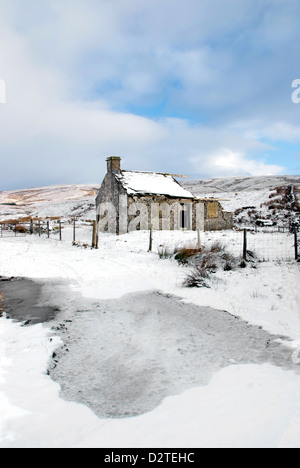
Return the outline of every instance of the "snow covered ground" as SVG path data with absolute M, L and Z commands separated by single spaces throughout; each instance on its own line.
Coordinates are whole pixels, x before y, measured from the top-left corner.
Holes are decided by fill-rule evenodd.
M 33 236 L 0 239 L 0 276 L 19 276 L 61 283 L 51 294 L 57 298 L 64 313 L 83 301 L 119 300 L 126 294 L 158 291 L 181 298 L 183 302 L 226 311 L 276 336 L 277 340 L 290 350 L 291 369 L 269 363 L 227 365 L 214 373 L 206 385 L 194 386 L 176 394 L 171 393 L 158 406 L 144 414 L 120 419 L 99 418 L 85 405 L 65 400 L 61 397 L 59 385 L 47 374 L 53 353 L 63 345 L 63 335 L 59 335 L 51 327 L 51 323 L 26 326 L 0 317 L 0 447 L 217 447 L 300 447 L 300 378 L 297 366 L 300 343 L 300 318 L 299 265 L 294 261 L 261 262 L 257 267 L 217 272 L 214 276 L 210 288 L 194 289 L 183 288 L 182 283 L 187 269 L 171 259 L 161 260 L 156 253 L 159 245 L 185 243 L 196 240 L 195 232 L 155 232 L 153 252 L 148 252 L 148 232 L 137 232 L 118 237 L 109 234 L 101 235 L 98 251 L 71 246 L 72 229 L 64 231 L 63 242 L 50 238 Z M 234 243 L 233 233 L 203 233 L 201 239 L 204 245 L 218 239 L 230 247 Z M 80 240 L 90 242 L 90 229 L 84 226 L 78 235 Z M 149 340 L 159 338 L 149 333 Z M 171 332 L 166 328 L 166 337 Z

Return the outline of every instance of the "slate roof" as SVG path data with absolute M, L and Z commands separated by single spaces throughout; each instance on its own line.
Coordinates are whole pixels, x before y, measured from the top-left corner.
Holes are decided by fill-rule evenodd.
M 116 178 L 120 181 L 124 189 L 131 195 L 135 194 L 144 195 L 163 195 L 175 198 L 188 198 L 192 199 L 195 198 L 192 193 L 184 189 L 171 175 L 159 173 L 149 172 L 127 171 L 121 171 L 121 174 L 116 174 Z

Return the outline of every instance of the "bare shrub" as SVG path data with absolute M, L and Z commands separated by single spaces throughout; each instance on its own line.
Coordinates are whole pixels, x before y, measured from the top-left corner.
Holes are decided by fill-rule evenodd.
M 21 225 L 16 225 L 14 229 L 15 232 L 18 233 L 23 234 L 27 232 L 28 232 L 28 230 L 25 226 Z
M 175 251 L 175 257 L 174 257 L 178 262 L 183 263 L 187 263 L 189 258 L 193 257 L 202 252 L 202 248 L 194 247 L 183 247 L 181 248 L 176 248 Z
M 215 242 L 211 245 L 211 246 L 209 250 L 211 251 L 209 252 L 223 252 L 225 251 L 225 247 L 221 242 L 217 241 Z
M 187 258 L 186 261 L 192 268 L 190 272 L 187 276 L 183 284 L 186 287 L 210 287 L 208 281 L 211 275 L 215 273 L 219 270 L 229 271 L 233 270 L 240 265 L 240 260 L 229 253 L 221 242 L 216 242 L 208 248 L 204 247 L 196 252 L 196 254 Z
M 185 279 L 183 285 L 185 287 L 193 288 L 191 287 L 203 287 L 210 288 L 209 284 L 207 282 L 208 278 L 209 280 L 209 275 L 206 269 L 206 268 L 203 267 L 199 265 L 195 265 Z
M 183 264 L 187 263 L 189 258 L 191 258 L 195 256 L 202 251 L 202 248 L 197 247 L 194 243 L 189 243 L 191 244 L 179 245 L 179 244 L 174 246 L 166 244 L 162 244 L 158 246 L 158 254 L 160 258 L 164 259 L 171 258 L 175 258 L 178 262 Z
M 191 268 L 183 283 L 183 286 L 188 287 L 205 287 L 210 288 L 208 281 L 211 275 L 215 273 L 219 270 L 230 271 L 241 265 L 240 263 L 240 259 L 235 257 L 227 251 L 225 245 L 218 241 L 213 243 L 210 247 L 199 247 L 196 243 L 192 244 L 187 244 L 179 246 L 173 246 L 163 244 L 158 247 L 158 254 L 161 259 L 168 259 L 173 258 L 181 264 Z

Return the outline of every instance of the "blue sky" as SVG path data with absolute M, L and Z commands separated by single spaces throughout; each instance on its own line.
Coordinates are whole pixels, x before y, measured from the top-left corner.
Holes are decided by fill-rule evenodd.
M 12 0 L 0 0 L 0 77 L 6 84 L 6 104 L 0 104 L 0 190 L 55 184 L 100 183 L 105 173 L 105 158 L 110 155 L 120 155 L 125 169 L 148 170 L 188 174 L 191 179 L 243 175 L 300 174 L 300 105 L 292 102 L 292 82 L 300 77 L 300 2 L 296 0 L 154 0 Z

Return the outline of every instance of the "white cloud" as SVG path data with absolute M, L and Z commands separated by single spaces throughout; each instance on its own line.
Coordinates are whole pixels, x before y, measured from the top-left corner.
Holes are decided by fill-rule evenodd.
M 255 140 L 264 139 L 275 142 L 276 141 L 285 141 L 293 143 L 300 143 L 300 125 L 295 124 L 281 119 L 277 119 L 275 115 L 274 121 L 270 121 L 266 119 L 244 119 L 230 124 L 229 126 L 232 132 L 236 132 L 243 135 L 247 138 Z M 299 104 L 298 112 L 300 113 L 300 106 Z
M 268 144 L 259 141 L 253 138 L 246 137 L 225 127 L 191 126 L 186 122 L 179 119 L 168 119 L 163 123 L 169 130 L 169 138 L 165 140 L 161 146 L 167 153 L 168 147 L 176 157 L 180 158 L 180 154 L 186 158 L 186 169 L 190 175 L 197 174 L 204 176 L 202 177 L 241 175 L 275 175 L 284 172 L 284 167 L 269 162 L 270 157 L 269 155 L 275 152 L 276 148 Z
M 1 10 L 0 27 L 0 41 L 4 46 L 0 50 L 0 75 L 6 82 L 9 99 L 6 105 L 0 107 L 1 185 L 27 184 L 48 177 L 49 183 L 62 182 L 99 181 L 106 156 L 112 154 L 124 155 L 127 168 L 187 172 L 192 175 L 217 176 L 234 173 L 255 175 L 282 172 L 285 168 L 270 163 L 267 155 L 274 149 L 258 141 L 261 137 L 275 135 L 298 142 L 298 125 L 288 120 L 252 120 L 246 115 L 225 124 L 215 123 L 212 119 L 204 125 L 195 125 L 184 119 L 150 119 L 122 110 L 151 103 L 151 95 L 159 100 L 167 96 L 171 105 L 180 109 L 224 109 L 228 102 L 247 108 L 247 102 L 242 101 L 254 78 L 241 70 L 237 80 L 234 73 L 235 59 L 230 46 L 220 50 L 208 41 L 223 36 L 231 43 L 231 36 L 240 25 L 251 24 L 250 18 L 261 15 L 261 8 L 253 5 L 253 1 L 237 2 L 229 0 L 226 9 L 221 1 L 178 0 L 158 1 L 135 0 L 110 2 L 103 0 L 43 0 L 27 0 L 25 9 L 23 0 L 0 1 Z M 179 91 L 172 85 L 172 81 L 179 83 Z
M 203 162 L 203 158 L 201 157 L 192 158 L 192 161 L 196 168 L 203 168 L 207 174 L 218 174 L 218 176 L 223 176 L 246 175 L 251 176 L 274 175 L 282 173 L 284 169 L 284 167 L 278 165 L 268 164 L 262 160 L 252 159 L 248 157 L 243 153 L 233 151 L 228 148 L 223 148 L 211 154 L 204 160 L 204 165 L 202 166 Z

